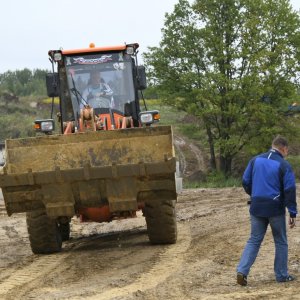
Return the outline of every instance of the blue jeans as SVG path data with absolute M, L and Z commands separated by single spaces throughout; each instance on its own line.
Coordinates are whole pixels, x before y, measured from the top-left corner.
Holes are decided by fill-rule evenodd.
M 266 232 L 269 223 L 270 224 L 272 231 L 273 238 L 275 243 L 275 251 L 274 270 L 277 281 L 281 281 L 285 279 L 288 275 L 288 270 L 287 266 L 288 262 L 288 248 L 286 230 L 286 224 L 285 215 L 281 215 L 273 217 L 258 217 L 251 215 L 251 234 L 243 252 L 240 262 L 237 268 L 237 272 L 240 272 L 247 276 L 249 273 L 251 267 L 255 261 Z

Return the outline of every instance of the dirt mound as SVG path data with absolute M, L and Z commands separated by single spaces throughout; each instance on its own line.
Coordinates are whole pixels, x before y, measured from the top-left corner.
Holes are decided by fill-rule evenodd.
M 180 171 L 183 177 L 188 179 L 195 180 L 201 179 L 205 176 L 205 172 L 208 168 L 208 160 L 204 152 L 196 145 L 187 138 L 179 135 L 174 135 L 174 143 L 176 150 L 176 154 L 180 164 Z

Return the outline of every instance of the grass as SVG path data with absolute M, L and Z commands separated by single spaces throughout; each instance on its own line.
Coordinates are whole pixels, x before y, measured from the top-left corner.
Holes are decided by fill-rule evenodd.
M 241 187 L 241 178 L 236 178 L 232 176 L 226 177 L 223 173 L 216 171 L 215 172 L 211 172 L 207 174 L 206 179 L 201 181 L 195 182 L 190 182 L 186 180 L 184 180 L 183 186 L 188 189 L 189 188 L 214 188 L 235 187 Z
M 175 128 L 177 128 L 181 126 L 181 124 L 180 124 L 186 113 L 182 111 L 178 111 L 175 107 L 167 106 L 161 103 L 158 100 L 154 99 L 156 100 L 147 100 L 147 106 L 148 110 L 159 110 L 161 118 L 160 120 L 160 124 L 163 125 L 171 125 Z
M 204 131 L 201 128 L 199 123 L 197 124 L 196 118 L 190 115 L 185 112 L 181 111 L 174 107 L 164 105 L 160 100 L 156 99 L 152 100 L 147 100 L 147 106 L 148 110 L 159 110 L 161 116 L 160 125 L 172 125 L 175 132 L 179 132 L 183 135 L 190 139 L 197 141 L 205 139 Z
M 52 104 L 52 98 L 45 98 L 44 100 L 43 98 L 41 102 L 45 104 Z M 56 97 L 54 99 L 54 104 L 59 105 L 59 99 L 60 98 Z

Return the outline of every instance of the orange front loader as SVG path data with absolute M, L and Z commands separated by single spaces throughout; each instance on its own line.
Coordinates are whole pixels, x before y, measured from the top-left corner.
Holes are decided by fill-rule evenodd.
M 46 77 L 48 96 L 60 98 L 59 125 L 61 134 L 53 134 L 55 121 L 51 119 L 35 121 L 35 129 L 46 134 L 33 138 L 6 140 L 6 162 L 0 175 L 0 183 L 8 215 L 26 211 L 27 224 L 32 251 L 36 253 L 53 253 L 61 250 L 63 241 L 69 239 L 71 218 L 76 215 L 83 221 L 107 222 L 115 219 L 133 217 L 139 209 L 143 210 L 146 220 L 149 238 L 152 243 L 175 243 L 177 236 L 175 205 L 177 197 L 175 175 L 176 164 L 172 139 L 172 131 L 170 126 L 154 126 L 159 119 L 158 111 L 141 111 L 139 97 L 146 84 L 144 67 L 136 65 L 137 44 L 98 48 L 94 47 L 74 50 L 49 50 L 50 59 L 57 70 Z M 100 73 L 101 81 L 91 86 L 91 75 Z

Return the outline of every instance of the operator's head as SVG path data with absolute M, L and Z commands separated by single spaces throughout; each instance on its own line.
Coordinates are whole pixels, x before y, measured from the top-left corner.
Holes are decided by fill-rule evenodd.
M 101 81 L 101 76 L 99 72 L 99 71 L 94 70 L 91 72 L 90 79 L 91 85 L 94 87 L 98 87 Z
M 284 157 L 288 155 L 288 142 L 285 138 L 281 136 L 276 136 L 272 143 L 272 148 L 273 148 L 279 151 Z

